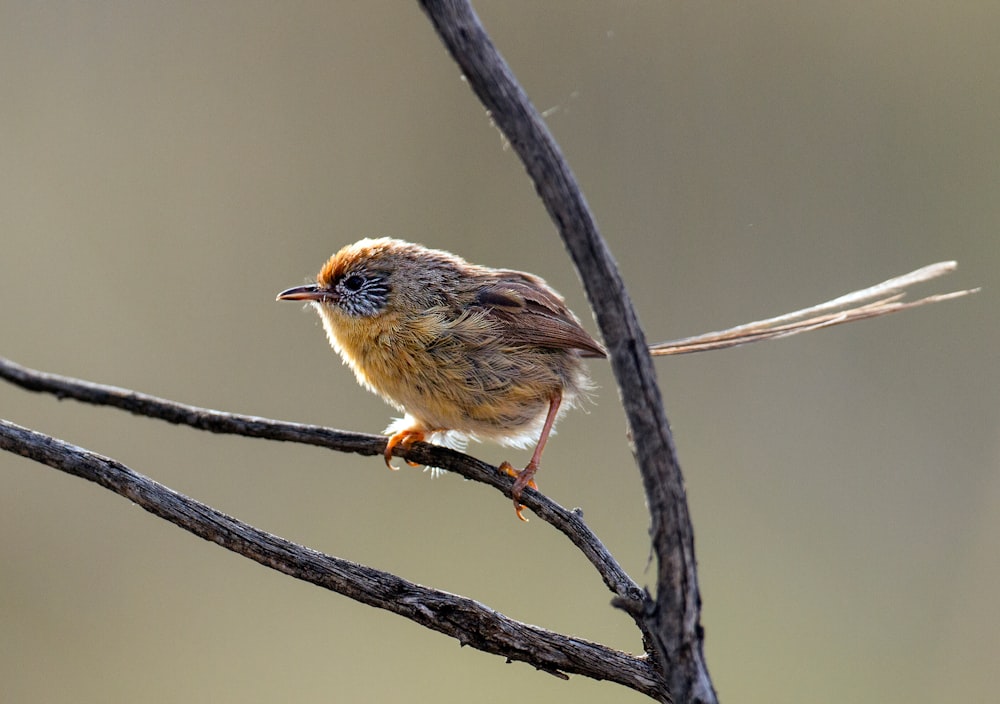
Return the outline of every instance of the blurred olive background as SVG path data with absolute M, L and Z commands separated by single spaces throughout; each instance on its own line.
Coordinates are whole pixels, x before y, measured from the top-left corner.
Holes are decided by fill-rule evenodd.
M 984 286 L 975 297 L 777 343 L 657 362 L 695 520 L 709 667 L 723 702 L 919 702 L 995 700 L 1000 656 L 1000 421 L 997 306 L 1000 217 L 1000 5 L 993 3 L 582 3 L 478 2 L 481 17 L 563 147 L 618 261 L 651 340 L 684 336 L 792 310 L 939 260 L 959 259 L 960 271 L 925 291 Z M 329 350 L 314 313 L 273 299 L 278 290 L 305 282 L 334 250 L 363 236 L 389 234 L 457 251 L 474 262 L 532 270 L 547 278 L 594 329 L 575 273 L 522 168 L 467 87 L 415 3 L 68 3 L 0 3 L 0 297 L 0 353 L 26 365 L 231 411 L 378 433 L 394 412 L 360 387 Z M 103 489 L 6 453 L 0 457 L 0 682 L 10 702 L 643 701 L 621 687 L 574 677 L 569 683 L 467 648 L 401 619 L 280 575 L 176 529 Z M 542 521 L 519 524 L 507 499 L 479 485 L 311 448 L 213 435 L 0 385 L 0 416 L 111 456 L 171 487 L 280 536 L 484 602 L 515 618 L 637 652 L 640 640 L 587 563 Z M 576 506 L 636 579 L 649 584 L 647 517 L 608 366 L 592 363 L 600 400 L 589 412 L 568 416 L 546 454 L 540 487 L 563 505 Z M 528 454 L 476 445 L 483 459 L 524 461 Z

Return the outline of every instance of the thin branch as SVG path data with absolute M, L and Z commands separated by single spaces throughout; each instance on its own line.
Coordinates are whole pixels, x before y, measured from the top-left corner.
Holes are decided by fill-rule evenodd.
M 29 391 L 52 394 L 61 399 L 71 399 L 90 404 L 117 408 L 139 415 L 211 432 L 312 445 L 369 456 L 382 456 L 386 441 L 385 437 L 230 413 L 184 404 L 131 390 L 34 370 L 0 356 L 0 378 Z M 535 514 L 568 537 L 592 564 L 625 610 L 634 615 L 643 609 L 648 596 L 630 577 L 586 524 L 579 513 L 566 509 L 539 492 L 528 490 L 521 499 Z M 495 468 L 472 457 L 449 449 L 425 443 L 414 443 L 407 452 L 398 447 L 396 454 L 409 460 L 457 473 L 468 479 L 493 487 L 509 498 L 512 479 Z
M 460 644 L 525 663 L 564 678 L 567 673 L 616 682 L 660 700 L 666 696 L 649 661 L 584 639 L 566 636 L 513 620 L 473 600 L 418 585 L 391 574 L 304 547 L 255 528 L 170 489 L 113 460 L 0 419 L 0 448 L 96 483 L 124 497 L 148 511 L 200 537 L 285 574 L 322 587 L 368 605 L 396 613 L 430 629 L 457 639 Z
M 717 699 L 705 664 L 693 535 L 682 476 L 645 337 L 616 266 L 573 175 L 548 129 L 482 26 L 469 3 L 459 0 L 423 0 L 419 2 L 468 83 L 521 159 L 573 259 L 604 338 L 625 411 L 651 517 L 651 537 L 657 561 L 656 607 L 646 614 L 647 628 L 654 638 L 653 652 L 677 701 L 714 703 Z

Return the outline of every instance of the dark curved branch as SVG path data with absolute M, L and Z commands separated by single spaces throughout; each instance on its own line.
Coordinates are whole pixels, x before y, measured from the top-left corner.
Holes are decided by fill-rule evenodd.
M 67 398 L 90 404 L 118 408 L 135 414 L 211 432 L 318 446 L 338 451 L 371 456 L 382 455 L 386 441 L 385 436 L 349 432 L 320 426 L 280 421 L 254 416 L 240 415 L 184 404 L 131 390 L 34 370 L 0 356 L 0 377 L 26 390 L 52 394 L 61 399 Z M 568 537 L 598 571 L 606 585 L 629 613 L 637 613 L 647 597 L 644 592 L 630 577 L 586 524 L 578 513 L 567 509 L 540 493 L 528 490 L 521 499 L 534 513 Z M 396 454 L 409 460 L 457 473 L 468 479 L 491 486 L 509 497 L 512 479 L 495 468 L 472 457 L 449 449 L 425 443 L 415 443 L 408 451 L 397 447 Z
M 519 661 L 564 678 L 567 672 L 619 683 L 655 698 L 665 697 L 655 672 L 647 660 L 582 639 L 570 637 L 513 620 L 473 600 L 412 583 L 392 574 L 310 549 L 255 528 L 170 489 L 113 460 L 0 419 L 0 448 L 96 483 L 124 497 L 148 511 L 200 537 L 278 571 L 338 593 L 364 604 L 396 613 L 430 629 L 455 638 L 460 644 Z
M 0 356 L 0 377 L 26 390 L 52 394 L 61 399 L 67 398 L 90 404 L 118 408 L 135 414 L 211 432 L 314 445 L 338 451 L 381 457 L 385 446 L 386 437 L 345 431 L 320 426 L 280 421 L 260 417 L 235 414 L 184 404 L 131 390 L 34 370 Z M 646 630 L 643 614 L 649 610 L 649 595 L 630 577 L 586 524 L 578 512 L 568 510 L 542 494 L 528 489 L 521 499 L 535 514 L 565 535 L 593 565 L 614 596 L 614 604 L 632 615 L 642 633 L 644 642 L 648 642 L 650 635 Z M 409 460 L 457 473 L 470 480 L 491 486 L 509 498 L 512 479 L 495 468 L 472 457 L 449 449 L 425 443 L 416 443 L 407 450 L 397 447 L 396 454 Z
M 464 599 L 441 606 L 442 593 L 426 590 L 389 575 L 386 589 L 393 598 L 377 604 L 484 650 L 531 662 L 550 672 L 575 672 L 624 684 L 666 702 L 668 688 L 679 701 L 715 702 L 716 698 L 704 661 L 692 529 L 681 475 L 646 341 L 620 276 L 570 170 L 550 134 L 466 2 L 423 0 L 422 5 L 470 84 L 523 162 L 576 264 L 605 341 L 623 402 L 650 510 L 652 543 L 657 560 L 657 598 L 651 603 L 590 534 L 576 516 L 534 492 L 527 492 L 522 502 L 571 538 L 589 557 L 616 596 L 615 602 L 637 619 L 652 660 L 628 657 L 601 646 L 592 670 L 579 650 L 587 643 L 569 638 L 566 647 L 552 652 L 550 642 L 538 637 L 522 650 L 519 633 L 543 634 Z M 341 591 L 368 604 L 379 592 L 378 572 L 359 566 L 364 579 L 346 578 L 349 563 L 313 551 L 291 552 L 298 547 L 238 522 L 137 475 L 118 463 L 5 423 L 2 447 L 92 479 L 189 530 L 277 569 Z M 267 429 L 267 420 L 174 404 L 160 418 L 202 429 L 330 446 L 364 454 L 380 454 L 385 439 L 292 424 Z M 405 454 L 408 459 L 446 468 L 509 493 L 511 481 L 487 466 L 448 450 L 417 444 Z M 111 387 L 80 389 L 82 401 L 112 405 L 152 416 L 162 400 Z M 467 616 L 466 628 L 453 631 L 450 616 Z M 615 671 L 623 667 L 629 673 L 625 682 Z M 56 387 L 68 380 L 52 377 Z
M 656 605 L 646 616 L 648 630 L 654 635 L 654 652 L 677 701 L 716 702 L 716 696 L 705 664 L 693 535 L 683 481 L 651 358 L 643 333 L 616 266 L 600 234 L 576 180 L 543 121 L 488 36 L 468 2 L 461 0 L 421 0 L 421 5 L 469 84 L 523 163 L 577 267 L 604 338 L 627 417 L 636 458 L 642 476 L 650 512 L 653 549 L 658 561 Z

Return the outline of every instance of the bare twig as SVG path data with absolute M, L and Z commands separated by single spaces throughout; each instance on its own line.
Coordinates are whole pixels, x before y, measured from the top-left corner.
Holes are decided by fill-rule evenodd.
M 420 0 L 424 10 L 470 86 L 521 159 L 580 274 L 606 345 L 623 404 L 651 515 L 651 537 L 657 561 L 656 607 L 645 614 L 648 631 L 653 635 L 652 652 L 675 699 L 685 702 L 716 702 L 716 696 L 705 664 L 693 533 L 683 481 L 650 354 L 639 322 L 616 266 L 604 242 L 573 175 L 543 121 L 488 36 L 469 4 L 461 0 Z
M 52 394 L 61 399 L 67 398 L 90 404 L 115 407 L 135 414 L 211 432 L 313 445 L 335 450 L 371 456 L 383 454 L 386 437 L 230 413 L 184 404 L 131 390 L 34 370 L 0 356 L 0 377 L 26 390 Z M 577 513 L 569 510 L 536 491 L 526 491 L 522 499 L 540 518 L 562 532 L 594 566 L 617 600 L 624 600 L 630 614 L 640 608 L 646 597 L 643 591 L 628 575 Z M 495 468 L 472 457 L 441 447 L 424 443 L 414 443 L 407 452 L 398 447 L 396 454 L 412 461 L 454 472 L 474 481 L 491 486 L 509 497 L 512 479 Z
M 306 548 L 255 528 L 170 489 L 113 460 L 0 419 L 0 448 L 96 483 L 124 497 L 148 511 L 196 535 L 278 571 L 344 595 L 365 604 L 396 613 L 430 629 L 455 638 L 460 644 L 522 662 L 564 678 L 567 673 L 616 682 L 658 699 L 665 696 L 657 676 L 647 660 L 593 642 L 548 631 L 509 618 L 471 599 L 418 585 L 382 571 Z

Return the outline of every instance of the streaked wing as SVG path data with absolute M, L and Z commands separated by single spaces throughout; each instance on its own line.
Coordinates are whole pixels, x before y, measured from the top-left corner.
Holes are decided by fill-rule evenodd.
M 541 280 L 521 272 L 507 271 L 501 273 L 494 285 L 484 287 L 477 292 L 477 305 L 486 311 L 487 315 L 503 325 L 507 338 L 511 343 L 563 349 L 577 349 L 589 356 L 605 357 L 605 349 L 582 326 L 557 293 L 551 289 Z

